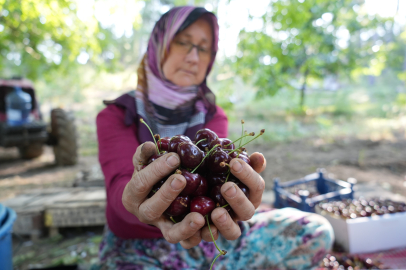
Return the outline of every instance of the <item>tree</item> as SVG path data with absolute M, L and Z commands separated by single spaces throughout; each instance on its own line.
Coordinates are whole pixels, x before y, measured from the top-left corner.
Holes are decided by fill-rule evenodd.
M 22 1 L 0 0 L 0 54 L 4 61 L 0 61 L 0 70 L 3 76 L 20 75 L 35 80 L 57 71 L 63 76 L 79 66 L 77 59 L 80 55 L 85 60 L 89 59 L 96 67 L 108 67 L 114 63 L 109 52 L 112 48 L 112 34 L 110 29 L 103 29 L 100 24 L 92 14 L 79 17 L 76 2 L 71 0 L 26 0 Z M 47 78 L 51 80 L 56 78 Z
M 305 102 L 305 92 L 309 79 L 319 80 L 330 74 L 335 75 L 344 74 L 349 75 L 357 66 L 365 66 L 374 54 L 371 48 L 377 41 L 376 28 L 384 26 L 385 20 L 369 16 L 363 9 L 363 1 L 345 0 L 334 1 L 322 0 L 291 0 L 277 1 L 273 0 L 262 17 L 263 25 L 261 30 L 250 32 L 243 29 L 240 33 L 235 68 L 239 74 L 246 80 L 252 81 L 258 88 L 258 96 L 273 95 L 282 88 L 287 89 L 300 90 L 300 105 L 303 109 Z

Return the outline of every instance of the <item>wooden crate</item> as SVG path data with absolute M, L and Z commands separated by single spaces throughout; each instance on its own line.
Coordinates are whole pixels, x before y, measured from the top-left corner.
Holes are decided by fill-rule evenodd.
M 17 214 L 17 219 L 13 226 L 13 231 L 18 234 L 25 235 L 30 235 L 33 240 L 37 239 L 46 228 L 45 225 L 50 224 L 46 227 L 52 227 L 83 226 L 101 225 L 105 223 L 104 211 L 105 207 L 105 189 L 100 188 L 55 188 L 29 191 L 1 203 L 15 210 Z M 76 221 L 80 216 L 80 222 Z M 47 214 L 48 207 L 50 214 Z M 72 219 L 72 221 L 67 220 Z
M 73 193 L 71 193 L 69 197 L 56 201 L 51 205 L 47 205 L 45 212 L 45 226 L 53 228 L 91 226 L 104 225 L 106 222 L 105 216 L 106 198 L 105 189 L 94 189 L 92 190 L 84 190 Z

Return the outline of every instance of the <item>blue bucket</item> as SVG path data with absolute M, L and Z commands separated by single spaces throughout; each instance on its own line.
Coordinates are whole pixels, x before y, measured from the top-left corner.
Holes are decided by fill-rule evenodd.
M 11 236 L 12 228 L 17 216 L 14 210 L 10 209 L 12 208 L 5 207 L 0 203 L 0 262 L 1 262 L 0 266 L 0 270 L 13 270 L 12 261 L 12 238 Z

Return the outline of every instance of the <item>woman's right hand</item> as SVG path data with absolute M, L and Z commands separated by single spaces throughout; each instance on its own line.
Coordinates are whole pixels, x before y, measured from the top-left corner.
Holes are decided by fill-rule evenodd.
M 175 224 L 162 215 L 180 193 L 186 185 L 186 180 L 182 175 L 178 174 L 171 175 L 157 193 L 150 198 L 147 197 L 151 190 L 154 184 L 165 178 L 178 167 L 180 163 L 179 156 L 175 153 L 168 153 L 141 170 L 142 164 L 146 164 L 148 160 L 152 155 L 157 153 L 155 145 L 151 142 L 146 142 L 138 147 L 133 158 L 134 170 L 133 176 L 126 186 L 123 193 L 122 200 L 124 206 L 128 211 L 136 216 L 141 222 L 152 225 L 160 229 L 165 239 L 171 243 L 180 243 L 186 249 L 191 248 L 199 244 L 202 240 L 201 229 L 205 223 L 204 217 L 198 213 L 190 213 L 180 222 Z M 204 240 L 208 241 L 212 241 L 205 233 Z M 213 230 L 213 236 L 217 239 L 217 230 Z

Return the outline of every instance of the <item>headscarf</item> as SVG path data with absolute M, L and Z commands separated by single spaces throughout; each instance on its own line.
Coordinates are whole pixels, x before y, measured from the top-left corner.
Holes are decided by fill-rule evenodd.
M 158 133 L 162 136 L 171 136 L 184 133 L 186 129 L 194 125 L 203 124 L 216 113 L 215 100 L 215 96 L 206 84 L 206 79 L 213 65 L 218 48 L 218 26 L 217 19 L 214 14 L 201 7 L 182 6 L 173 8 L 163 15 L 156 23 L 149 39 L 147 51 L 137 71 L 138 75 L 138 84 L 135 92 L 137 113 L 145 119 L 152 129 L 154 133 Z M 213 55 L 208 67 L 204 81 L 199 85 L 187 87 L 181 87 L 174 84 L 165 78 L 162 69 L 163 62 L 169 51 L 170 45 L 174 37 L 180 32 L 189 26 L 202 16 L 206 16 L 209 21 L 212 28 L 213 38 L 213 42 L 212 47 Z

